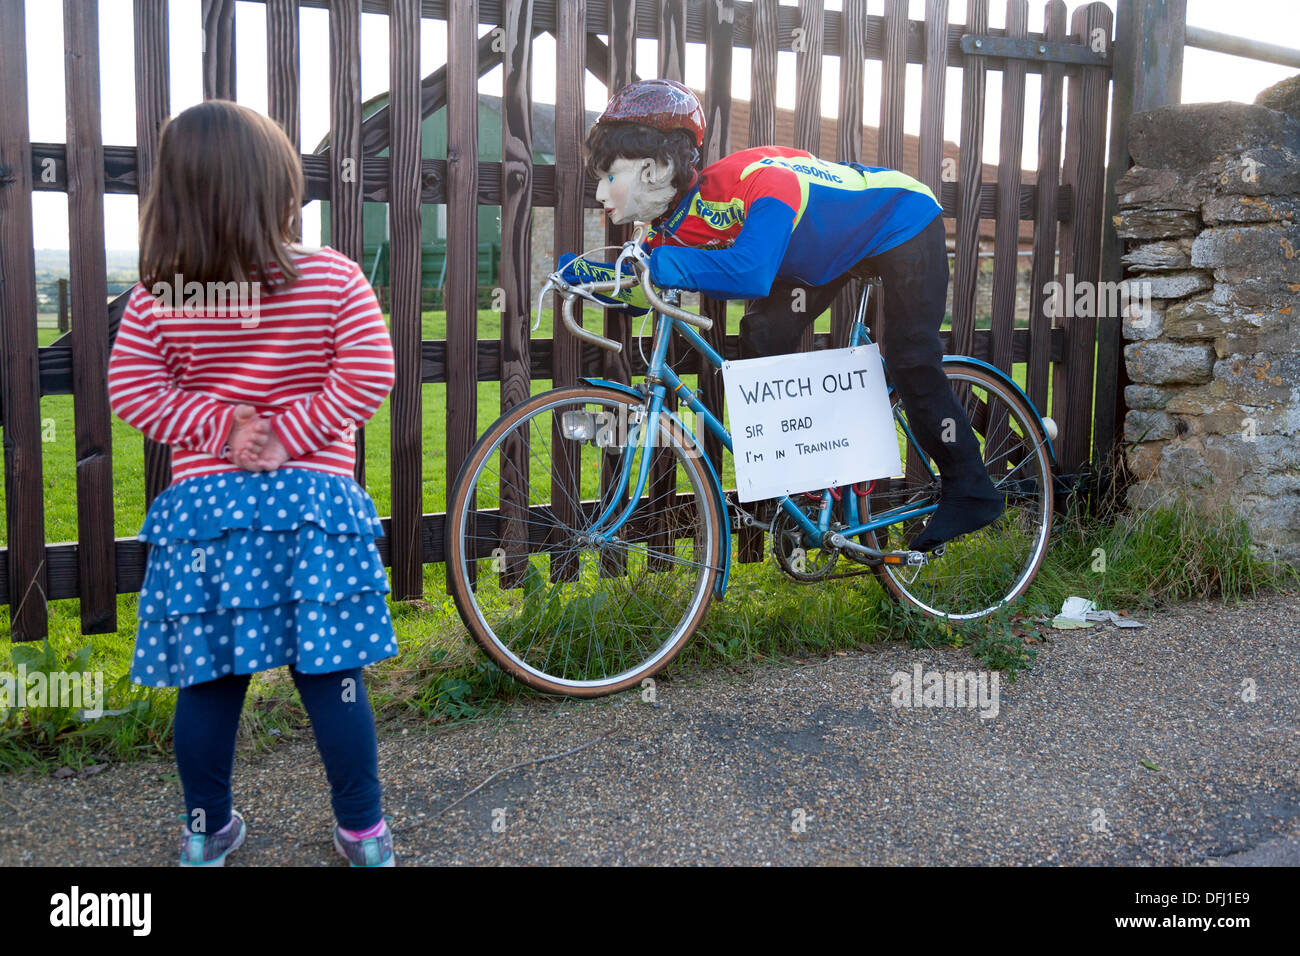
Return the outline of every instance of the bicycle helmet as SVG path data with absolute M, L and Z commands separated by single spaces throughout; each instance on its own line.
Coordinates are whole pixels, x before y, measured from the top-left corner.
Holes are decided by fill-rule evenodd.
M 699 100 L 691 90 L 682 84 L 668 79 L 656 78 L 633 82 L 624 87 L 613 96 L 596 123 L 623 122 L 640 124 L 666 132 L 681 128 L 691 134 L 697 149 L 702 148 L 705 132 L 705 115 Z

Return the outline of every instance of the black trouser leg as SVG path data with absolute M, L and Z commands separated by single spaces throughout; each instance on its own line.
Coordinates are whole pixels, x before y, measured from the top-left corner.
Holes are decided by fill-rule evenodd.
M 824 286 L 802 286 L 779 280 L 775 281 L 768 296 L 753 301 L 741 319 L 739 332 L 742 358 L 764 357 L 791 353 L 797 351 L 804 329 L 830 307 L 836 296 L 851 276 L 847 273 Z
M 984 467 L 978 441 L 942 369 L 942 347 L 939 331 L 944 317 L 949 276 L 943 219 L 937 216 L 920 234 L 888 251 L 860 260 L 851 271 L 861 276 L 876 275 L 883 280 L 884 331 L 879 343 L 890 374 L 919 445 L 936 463 L 943 481 L 941 505 L 909 546 L 916 550 L 931 550 L 945 541 L 987 525 L 1000 515 L 1004 506 Z M 804 287 L 778 280 L 767 297 L 755 301 L 740 322 L 741 358 L 795 352 L 804 328 L 827 308 L 851 275 L 847 273 L 824 286 Z
M 938 217 L 920 234 L 890 250 L 862 261 L 855 267 L 880 276 L 883 282 L 884 329 L 880 345 L 891 377 L 918 443 L 937 465 L 943 481 L 941 505 L 910 545 L 911 549 L 927 551 L 952 538 L 987 525 L 1000 516 L 1004 504 L 985 471 L 977 439 L 942 369 L 942 348 L 939 332 L 944 316 L 949 275 L 942 217 Z

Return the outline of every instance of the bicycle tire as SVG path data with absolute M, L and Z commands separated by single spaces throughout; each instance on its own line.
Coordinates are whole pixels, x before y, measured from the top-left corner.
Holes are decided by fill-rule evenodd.
M 946 621 L 967 621 L 988 616 L 1023 595 L 1040 568 L 1050 540 L 1054 501 L 1051 465 L 1044 436 L 1035 417 L 1018 395 L 995 375 L 970 364 L 950 360 L 942 365 L 975 431 L 991 478 L 1006 497 L 1007 507 L 1002 517 L 986 528 L 946 544 L 944 554 L 920 569 L 887 564 L 873 567 L 875 575 L 891 598 Z M 937 500 L 939 486 L 916 468 L 917 459 L 928 460 L 903 429 L 906 414 L 896 393 L 892 402 L 906 472 L 900 485 L 896 475 L 888 492 L 869 495 L 867 509 L 868 517 L 905 503 L 930 503 Z M 921 522 L 893 525 L 863 536 L 864 543 L 881 550 L 904 549 Z M 917 457 L 908 465 L 908 448 Z
M 562 412 L 601 409 L 631 418 L 639 399 L 617 390 L 593 386 L 571 386 L 540 393 L 507 412 L 482 435 L 463 464 L 447 501 L 446 552 L 448 585 L 463 621 L 480 647 L 503 670 L 522 683 L 545 693 L 594 698 L 636 686 L 671 663 L 692 636 L 710 605 L 722 560 L 722 507 L 693 437 L 661 412 L 653 463 L 666 451 L 672 455 L 671 490 L 650 483 L 625 531 L 640 523 L 646 534 L 638 540 L 630 530 L 621 544 L 605 546 L 598 561 L 578 544 L 584 529 L 614 494 L 601 479 L 595 504 L 586 500 L 593 473 L 602 471 L 610 448 L 561 437 Z M 578 456 L 579 494 L 560 504 L 532 500 L 535 480 L 555 471 L 559 445 L 537 454 L 538 439 L 548 435 Z M 494 533 L 477 534 L 473 526 L 491 492 L 491 479 L 481 482 L 494 458 L 498 461 L 498 505 L 502 487 L 528 494 L 527 517 L 517 499 L 511 512 L 498 506 Z M 632 633 L 632 650 L 606 673 L 600 669 L 611 649 L 601 637 L 601 623 L 624 615 L 619 627 Z M 509 437 L 527 434 L 528 476 L 500 455 Z M 680 567 L 691 588 L 680 615 L 674 616 L 667 586 Z M 509 604 L 517 596 L 524 607 L 543 587 L 554 590 L 530 616 L 516 621 Z M 659 589 L 652 606 L 635 593 L 644 584 Z M 497 551 L 489 552 L 496 564 L 483 566 L 485 547 L 495 539 Z M 683 476 L 694 500 L 684 500 L 676 489 Z M 559 514 L 567 508 L 576 523 L 565 528 Z M 630 441 L 625 440 L 616 454 L 636 453 Z M 501 480 L 505 468 L 513 468 L 518 481 Z M 690 560 L 677 553 L 688 536 Z M 543 627 L 555 628 L 554 637 L 538 638 Z M 640 629 L 646 629 L 649 642 L 641 652 Z M 660 607 L 672 622 L 653 620 Z M 554 588 L 571 590 L 556 603 Z M 559 666 L 551 662 L 565 644 Z M 559 632 L 565 622 L 573 627 L 569 634 Z M 643 550 L 633 542 L 651 541 Z M 471 519 L 470 500 L 478 504 Z M 665 540 L 664 527 L 675 529 Z M 621 554 L 623 574 L 616 573 Z M 545 571 L 550 584 L 539 582 Z

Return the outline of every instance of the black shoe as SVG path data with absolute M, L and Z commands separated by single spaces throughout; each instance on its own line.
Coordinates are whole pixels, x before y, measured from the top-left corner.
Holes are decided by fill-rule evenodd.
M 987 492 L 972 494 L 951 493 L 942 495 L 937 509 L 909 545 L 909 550 L 928 552 L 961 535 L 970 533 L 992 524 L 1003 514 L 1005 507 L 1003 496 L 997 492 L 989 481 Z

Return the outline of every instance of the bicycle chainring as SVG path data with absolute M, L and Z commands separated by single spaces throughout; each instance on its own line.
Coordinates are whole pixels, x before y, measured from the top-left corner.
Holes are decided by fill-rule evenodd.
M 820 545 L 807 548 L 802 530 L 784 509 L 778 507 L 769 528 L 773 558 L 778 568 L 792 579 L 805 583 L 817 582 L 830 578 L 840 555 L 837 550 L 823 549 Z M 820 503 L 811 501 L 806 504 L 800 502 L 799 506 L 815 523 Z M 831 530 L 836 530 L 843 525 L 833 522 Z

